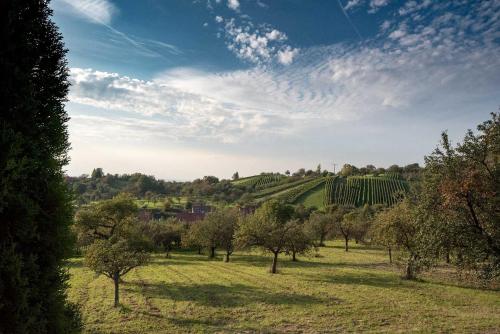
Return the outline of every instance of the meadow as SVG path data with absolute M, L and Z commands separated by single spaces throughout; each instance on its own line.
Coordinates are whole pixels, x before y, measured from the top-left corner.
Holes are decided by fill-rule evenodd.
M 156 254 L 148 265 L 135 269 L 125 276 L 121 288 L 121 307 L 113 308 L 113 283 L 109 278 L 97 275 L 85 267 L 81 258 L 71 259 L 68 264 L 70 278 L 69 299 L 80 304 L 86 333 L 292 333 L 379 332 L 420 333 L 451 332 L 500 333 L 500 291 L 469 286 L 456 280 L 453 269 L 444 266 L 416 281 L 402 280 L 397 267 L 389 264 L 387 254 L 382 250 L 354 244 L 347 254 L 341 243 L 329 242 L 316 256 L 300 257 L 298 262 L 292 262 L 288 256 L 280 255 L 279 273 L 274 275 L 268 273 L 271 257 L 260 253 L 234 253 L 230 263 L 224 263 L 221 256 L 214 260 L 208 260 L 206 256 L 186 251 L 173 252 L 170 259 L 163 254 Z

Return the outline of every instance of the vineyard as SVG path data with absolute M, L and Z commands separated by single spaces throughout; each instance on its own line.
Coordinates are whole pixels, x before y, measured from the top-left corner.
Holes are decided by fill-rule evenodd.
M 280 183 L 286 177 L 280 174 L 267 174 L 269 175 L 264 175 L 258 179 L 258 180 L 255 184 L 255 188 L 256 190 L 260 190 L 266 188 L 271 187 Z
M 262 175 L 258 175 L 240 179 L 233 181 L 233 184 L 244 187 L 252 187 L 256 190 L 260 190 L 280 184 L 287 177 L 280 174 L 264 174 Z
M 344 178 L 345 177 L 332 177 L 327 180 L 325 186 L 325 195 L 324 199 L 325 205 L 336 204 L 359 207 L 365 204 L 373 205 L 378 204 L 393 205 L 401 194 L 407 192 L 409 188 L 407 182 L 394 175 L 382 176 L 360 176 Z
M 300 185 L 311 181 L 311 178 L 301 178 L 297 180 L 296 181 L 283 183 L 263 189 L 253 194 L 254 199 L 255 198 L 259 198 L 269 196 L 286 190 Z
M 317 177 L 319 178 L 315 178 L 310 181 L 298 186 L 293 188 L 289 191 L 280 196 L 280 200 L 281 199 L 289 203 L 295 203 L 299 198 L 300 197 L 307 192 L 317 187 L 326 181 L 326 177 Z

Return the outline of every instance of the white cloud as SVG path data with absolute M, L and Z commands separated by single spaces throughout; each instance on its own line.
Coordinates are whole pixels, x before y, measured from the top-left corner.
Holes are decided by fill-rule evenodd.
M 262 25 L 255 29 L 252 23 L 247 23 L 241 26 L 237 25 L 234 19 L 225 20 L 224 31 L 228 49 L 234 53 L 239 58 L 255 64 L 262 65 L 276 61 L 282 64 L 287 65 L 293 61 L 294 56 L 298 53 L 299 49 L 293 49 L 284 42 L 288 39 L 286 34 L 276 29 L 274 29 L 266 25 Z
M 298 54 L 299 50 L 295 48 L 296 49 L 292 49 L 292 48 L 287 46 L 285 49 L 278 51 L 278 60 L 281 64 L 286 65 L 290 65 L 293 61 L 294 57 Z
M 219 23 L 223 22 L 223 17 L 219 16 L 216 16 L 215 19 L 216 22 Z
M 357 7 L 362 3 L 361 0 L 349 0 L 345 6 L 344 7 L 345 10 L 347 11 Z
M 237 11 L 239 10 L 240 5 L 239 0 L 228 0 L 227 2 L 227 6 L 231 9 Z
M 370 11 L 368 12 L 372 13 L 376 12 L 378 9 L 386 6 L 389 4 L 390 0 L 370 0 Z
M 104 24 L 110 25 L 113 15 L 117 13 L 117 9 L 110 1 L 106 0 L 80 0 L 76 1 L 72 0 L 56 0 L 53 6 L 60 7 L 64 10 L 70 10 L 75 14 L 93 23 Z
M 273 30 L 265 34 L 266 38 L 271 41 L 276 40 L 286 40 L 287 38 L 286 34 L 275 29 L 273 29 Z

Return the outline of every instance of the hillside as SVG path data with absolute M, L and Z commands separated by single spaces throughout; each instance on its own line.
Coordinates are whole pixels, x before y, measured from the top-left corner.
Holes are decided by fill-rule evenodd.
M 325 204 L 338 204 L 358 207 L 367 204 L 371 205 L 375 204 L 388 205 L 392 205 L 405 193 L 409 190 L 409 186 L 408 182 L 396 176 L 390 175 L 372 176 L 367 174 L 367 176 L 337 177 L 329 178 L 325 186 Z

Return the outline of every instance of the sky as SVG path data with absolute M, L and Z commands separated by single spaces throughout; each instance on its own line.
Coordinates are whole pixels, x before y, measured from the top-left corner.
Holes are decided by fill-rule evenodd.
M 301 167 L 315 169 L 318 164 L 329 170 L 348 162 L 359 167 L 369 164 L 382 167 L 420 162 L 438 146 L 441 132 L 446 130 L 454 142 L 459 141 L 467 130 L 486 120 L 500 105 L 500 0 L 481 1 L 309 0 L 52 0 L 53 18 L 62 33 L 66 47 L 71 86 L 66 109 L 71 118 L 68 126 L 72 150 L 66 172 L 70 175 L 88 174 L 97 166 L 112 174 L 140 172 L 169 180 L 189 180 L 207 175 L 228 178 L 236 171 L 242 176 L 266 172 L 294 171 Z

